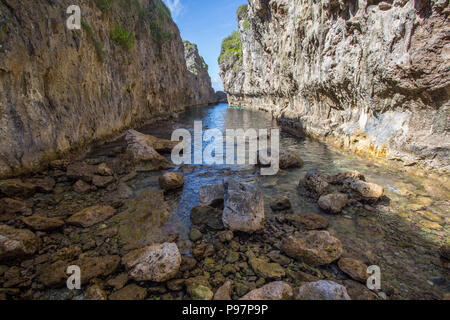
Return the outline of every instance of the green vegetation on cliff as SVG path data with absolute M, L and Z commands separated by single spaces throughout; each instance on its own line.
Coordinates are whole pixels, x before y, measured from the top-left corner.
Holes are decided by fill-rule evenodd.
M 92 41 L 96 50 L 97 56 L 99 61 L 103 63 L 108 55 L 103 43 L 97 36 L 91 26 L 83 19 L 81 19 L 81 25 L 83 29 L 87 32 L 88 36 Z
M 136 42 L 136 37 L 133 32 L 129 31 L 124 27 L 116 24 L 114 28 L 111 31 L 110 35 L 111 39 L 119 45 L 120 45 L 129 50 L 132 49 Z
M 242 51 L 242 46 L 239 31 L 235 30 L 227 37 L 223 40 L 221 49 L 221 53 L 218 60 L 219 64 L 226 62 L 233 62 L 234 57 L 237 57 L 239 62 L 242 62 L 243 58 Z

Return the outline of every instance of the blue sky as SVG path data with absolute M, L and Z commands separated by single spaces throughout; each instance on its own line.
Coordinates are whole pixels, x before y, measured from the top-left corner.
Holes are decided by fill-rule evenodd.
M 219 67 L 217 61 L 219 55 L 222 40 L 233 31 L 237 29 L 236 12 L 239 6 L 248 3 L 246 0 L 163 0 L 172 12 L 172 16 L 179 28 L 183 40 L 187 40 L 198 45 L 200 55 L 204 58 L 209 67 L 209 73 L 213 83 L 213 87 L 217 90 L 222 90 L 222 84 L 219 74 Z

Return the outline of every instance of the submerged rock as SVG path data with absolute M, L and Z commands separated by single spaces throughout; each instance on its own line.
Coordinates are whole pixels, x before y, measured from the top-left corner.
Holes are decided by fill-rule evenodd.
M 82 180 L 78 180 L 73 186 L 75 192 L 79 193 L 81 194 L 86 193 L 91 190 L 91 186 L 87 183 Z
M 249 259 L 249 263 L 252 268 L 257 275 L 265 279 L 280 279 L 285 276 L 285 271 L 283 267 L 276 263 L 270 263 L 266 261 L 263 259 L 253 257 Z
M 65 224 L 62 220 L 55 218 L 50 218 L 38 216 L 34 215 L 36 216 L 24 217 L 23 216 L 22 221 L 28 226 L 35 230 L 40 231 L 47 231 L 57 229 L 61 227 Z
M 450 260 L 450 244 L 444 244 L 439 248 L 439 252 L 440 256 L 448 260 Z
M 364 181 L 352 179 L 347 179 L 344 183 L 344 187 L 352 191 L 359 197 L 367 201 L 376 201 L 380 199 L 383 195 L 384 190 L 383 187 L 373 183 L 369 183 Z
M 295 299 L 298 300 L 351 300 L 350 296 L 349 296 L 345 287 L 332 281 L 326 280 L 321 280 L 319 281 L 305 284 L 295 291 Z
M 230 178 L 227 178 L 224 183 L 224 208 L 222 218 L 225 227 L 233 231 L 240 231 L 250 233 L 264 229 L 264 200 L 261 192 L 251 185 L 238 182 Z
M 93 165 L 90 165 L 83 162 L 77 162 L 71 164 L 67 166 L 67 169 L 66 174 L 69 179 L 76 180 L 81 180 L 85 182 L 92 182 L 93 176 L 96 174 L 97 170 L 97 166 Z
M 277 199 L 270 203 L 270 205 L 271 209 L 275 211 L 279 211 L 283 210 L 290 209 L 292 205 L 291 204 L 290 199 L 286 196 L 284 196 Z
M 222 220 L 222 210 L 206 205 L 200 205 L 193 208 L 190 213 L 190 218 L 193 224 L 198 225 L 205 225 L 214 230 L 223 230 L 224 226 Z
M 11 179 L 7 180 L 0 180 L 0 193 L 1 193 L 9 197 L 17 196 L 26 198 L 31 196 L 35 194 L 38 190 L 37 186 L 33 184 L 28 182 L 24 182 L 19 179 Z
M 147 294 L 147 290 L 135 284 L 131 284 L 113 293 L 109 296 L 109 300 L 143 300 L 146 298 Z
M 128 270 L 128 273 L 131 278 L 137 281 L 145 281 L 164 282 L 173 278 L 177 273 L 180 268 L 181 262 L 181 257 L 177 245 L 174 243 L 165 243 L 161 244 L 156 244 L 132 251 L 122 258 L 122 262 Z
M 306 173 L 305 177 L 300 183 L 310 192 L 312 196 L 317 197 L 321 196 L 329 191 L 329 185 L 327 181 L 326 177 L 323 173 L 316 169 L 311 169 Z
M 28 230 L 20 229 L 16 229 L 12 227 L 5 225 L 0 224 L 0 262 L 17 259 L 23 258 L 27 256 L 35 253 L 39 246 L 40 241 L 38 237 L 32 232 Z
M 338 259 L 343 254 L 343 248 L 340 240 L 332 236 L 326 231 L 310 231 L 302 238 L 298 238 L 291 236 L 283 240 L 281 249 L 289 256 L 313 266 L 318 266 L 328 264 Z
M 332 184 L 343 184 L 346 180 L 350 178 L 352 179 L 365 181 L 365 176 L 361 173 L 358 171 L 346 171 L 336 175 L 328 177 L 328 182 Z
M 299 168 L 303 167 L 304 163 L 303 159 L 294 151 L 290 150 L 280 150 L 279 155 L 279 168 L 282 169 L 295 168 Z
M 96 205 L 98 206 L 94 206 L 86 208 L 81 211 L 76 213 L 70 217 L 67 221 L 67 223 L 77 226 L 81 227 L 86 228 L 90 227 L 98 223 L 108 219 L 116 214 L 116 210 L 109 206 L 100 206 Z
M 329 221 L 325 218 L 317 214 L 313 213 L 302 214 L 298 213 L 300 214 L 290 214 L 285 216 L 285 219 L 294 225 L 298 227 L 302 227 L 308 230 L 326 229 L 329 225 Z
M 340 193 L 334 193 L 332 194 L 324 195 L 319 198 L 318 204 L 321 209 L 329 213 L 336 214 L 340 213 L 344 207 L 348 204 L 348 197 L 346 194 Z
M 166 191 L 176 190 L 182 188 L 184 184 L 184 179 L 183 175 L 175 172 L 167 172 L 160 176 L 159 179 L 159 184 L 162 189 Z
M 272 282 L 263 286 L 263 287 L 251 291 L 241 298 L 240 300 L 290 300 L 293 296 L 293 292 L 292 288 L 288 283 L 280 281 L 275 281 L 277 282 Z
M 107 295 L 106 293 L 99 285 L 95 284 L 86 289 L 86 290 L 84 294 L 83 300 L 91 300 L 96 301 L 103 300 L 107 300 Z

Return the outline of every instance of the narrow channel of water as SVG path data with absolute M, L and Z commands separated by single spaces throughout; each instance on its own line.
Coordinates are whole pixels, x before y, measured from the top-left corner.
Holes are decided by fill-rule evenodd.
M 305 164 L 301 169 L 282 170 L 275 176 L 260 176 L 254 166 L 204 165 L 196 165 L 177 168 L 185 173 L 185 186 L 181 195 L 167 199 L 175 213 L 164 227 L 165 232 L 178 234 L 178 245 L 185 253 L 189 253 L 190 245 L 188 234 L 190 226 L 189 211 L 199 203 L 198 186 L 220 181 L 226 176 L 233 175 L 239 179 L 255 182 L 264 194 L 266 214 L 269 218 L 275 215 L 271 210 L 268 203 L 280 196 L 288 196 L 293 204 L 293 212 L 300 214 L 312 212 L 321 214 L 330 220 L 329 232 L 342 241 L 346 250 L 367 263 L 381 266 L 383 290 L 393 292 L 404 298 L 431 298 L 450 291 L 450 279 L 448 269 L 442 266 L 437 250 L 442 243 L 450 242 L 448 229 L 450 201 L 449 187 L 432 180 L 405 173 L 350 154 L 343 154 L 328 147 L 324 144 L 307 138 L 301 139 L 282 133 L 280 140 L 281 148 L 296 150 L 304 160 Z M 347 170 L 358 170 L 366 176 L 366 180 L 383 186 L 390 201 L 377 205 L 375 212 L 362 208 L 347 207 L 341 215 L 328 215 L 321 212 L 315 202 L 304 195 L 297 188 L 299 182 L 308 170 L 316 167 L 327 174 L 334 174 Z M 271 128 L 277 127 L 276 121 L 264 112 L 239 108 L 230 108 L 225 103 L 214 106 L 190 108 L 180 115 L 179 119 L 168 124 L 164 122 L 141 128 L 141 132 L 169 139 L 173 130 L 177 128 L 186 128 L 192 132 L 194 120 L 202 120 L 204 129 L 217 128 L 222 131 L 226 129 Z M 158 188 L 158 177 L 161 173 L 140 173 L 133 183 L 133 187 L 137 195 L 141 189 Z M 97 157 L 124 143 L 123 139 L 98 148 L 91 156 Z M 337 267 L 332 265 L 327 270 L 338 278 L 341 276 Z

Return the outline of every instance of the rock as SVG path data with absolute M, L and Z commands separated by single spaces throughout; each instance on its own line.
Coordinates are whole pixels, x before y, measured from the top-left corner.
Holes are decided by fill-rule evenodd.
M 378 4 L 379 9 L 382 11 L 386 11 L 391 9 L 392 8 L 392 4 L 383 1 Z
M 65 224 L 62 220 L 55 218 L 48 218 L 34 215 L 34 216 L 27 217 L 23 217 L 21 220 L 29 227 L 30 227 L 35 230 L 40 231 L 47 231 L 57 229 L 61 227 Z
M 383 187 L 373 183 L 369 183 L 364 181 L 352 179 L 347 179 L 344 183 L 344 187 L 354 192 L 358 196 L 367 201 L 377 201 L 382 197 L 384 192 Z
M 343 184 L 346 180 L 350 178 L 352 179 L 365 181 L 365 176 L 361 173 L 357 171 L 346 171 L 336 175 L 328 177 L 328 179 L 327 179 L 329 183 L 337 185 L 338 184 Z
M 102 176 L 113 176 L 114 174 L 112 170 L 104 163 L 102 163 L 97 166 L 97 174 L 101 175 Z
M 27 209 L 25 202 L 9 198 L 2 198 L 4 199 L 0 199 L 0 221 L 7 221 L 12 219 L 16 217 L 17 214 L 25 213 Z
M 107 295 L 105 291 L 98 285 L 92 285 L 85 291 L 84 296 L 84 300 L 92 300 L 96 301 L 101 300 L 107 300 Z
M 110 176 L 104 176 L 94 175 L 92 179 L 92 183 L 97 187 L 101 188 L 105 188 L 106 187 L 113 182 L 114 182 L 114 177 Z
M 279 211 L 284 210 L 292 208 L 290 207 L 292 206 L 289 198 L 285 196 L 284 196 L 277 199 L 270 203 L 270 206 L 273 211 Z
M 82 180 L 78 180 L 73 186 L 75 192 L 79 193 L 81 194 L 86 193 L 91 190 L 91 186 Z
M 276 251 L 272 251 L 267 254 L 267 255 L 272 261 L 281 265 L 286 266 L 291 262 L 291 261 L 292 260 Z
M 224 198 L 224 188 L 223 183 L 219 183 L 221 184 L 212 184 L 206 185 L 199 187 L 199 191 L 200 201 L 202 204 L 214 207 L 217 207 L 217 204 L 223 204 Z
M 27 256 L 31 255 L 35 253 L 39 246 L 39 240 L 34 233 L 28 230 L 20 229 L 16 229 L 12 227 L 5 225 L 0 224 L 0 262 L 23 258 Z
M 194 242 L 199 240 L 202 239 L 203 235 L 199 229 L 194 227 L 190 229 L 190 231 L 189 236 L 190 240 Z
M 168 169 L 174 166 L 164 157 L 159 154 L 153 147 L 154 139 L 150 138 L 152 136 L 145 135 L 133 130 L 129 130 L 127 133 L 125 138 L 127 142 L 127 151 L 132 157 L 135 162 L 140 165 L 137 169 L 139 171 L 148 171 L 163 170 Z
M 294 225 L 300 228 L 304 228 L 308 230 L 313 230 L 324 229 L 328 228 L 329 224 L 329 221 L 325 218 L 317 214 L 313 213 L 309 213 L 305 214 L 290 214 L 285 216 L 285 219 Z
M 195 293 L 194 290 L 198 288 L 200 286 L 208 288 L 210 288 L 209 282 L 207 277 L 203 276 L 196 276 L 198 277 L 193 277 L 186 280 L 185 281 L 186 290 L 189 295 L 191 298 L 198 293 Z M 202 291 L 206 291 L 207 290 L 201 289 L 200 290 L 200 294 Z
M 281 281 L 275 281 L 277 282 L 272 282 L 263 286 L 263 287 L 251 291 L 239 300 L 288 300 L 292 299 L 293 295 L 293 290 L 289 284 Z
M 227 231 L 220 232 L 217 236 L 220 242 L 225 243 L 223 242 L 228 242 L 232 240 L 234 236 L 233 232 L 229 230 L 225 230 Z
M 127 273 L 122 273 L 116 277 L 109 279 L 106 283 L 106 285 L 113 288 L 117 290 L 121 289 L 125 286 L 128 281 L 128 277 Z
M 77 162 L 71 164 L 67 166 L 67 169 L 66 174 L 69 179 L 76 180 L 81 180 L 88 183 L 92 182 L 92 177 L 96 174 L 97 170 L 97 166 L 87 164 L 83 162 Z
M 19 179 L 11 179 L 7 180 L 0 180 L 0 193 L 1 193 L 9 197 L 17 196 L 27 198 L 33 196 L 38 190 L 37 186 L 27 182 L 23 182 Z
M 348 294 L 352 300 L 365 300 L 363 301 L 372 300 L 380 300 L 378 296 L 373 292 L 368 289 L 366 285 L 352 280 L 346 280 L 342 281 L 342 285 L 344 285 L 346 289 Z
M 109 296 L 109 300 L 143 300 L 146 298 L 147 294 L 147 290 L 144 288 L 140 287 L 135 284 L 131 284 L 113 293 Z
M 161 188 L 165 191 L 177 190 L 178 189 L 182 188 L 184 184 L 184 179 L 183 175 L 175 172 L 167 172 L 160 176 L 159 179 L 159 184 Z
M 309 231 L 304 238 L 296 238 L 291 236 L 282 241 L 282 249 L 288 256 L 304 262 L 312 266 L 318 266 L 328 264 L 338 259 L 344 251 L 340 240 L 332 236 L 326 231 Z
M 158 152 L 171 152 L 173 148 L 181 142 L 168 140 L 158 138 L 151 135 L 143 134 L 137 131 L 133 130 L 128 130 L 126 134 L 125 138 L 128 144 L 138 144 L 148 146 L 154 149 Z
M 283 267 L 276 263 L 269 263 L 262 259 L 253 257 L 249 259 L 249 263 L 252 268 L 256 274 L 260 277 L 267 279 L 280 279 L 284 277 L 285 275 L 285 271 Z
M 173 280 L 169 280 L 166 284 L 168 289 L 172 291 L 180 291 L 183 289 L 185 281 L 184 279 L 175 279 Z
M 323 173 L 316 169 L 311 169 L 306 173 L 305 178 L 301 182 L 304 186 L 305 188 L 311 192 L 313 196 L 318 197 L 328 192 L 329 190 L 329 185 L 327 181 L 326 177 Z
M 224 226 L 222 220 L 222 211 L 213 207 L 206 205 L 199 205 L 192 209 L 190 214 L 190 218 L 193 224 L 198 225 L 205 225 L 214 230 L 223 230 Z
M 450 260 L 450 244 L 444 244 L 439 248 L 439 252 L 440 256 L 448 260 Z
M 87 228 L 92 226 L 98 223 L 108 219 L 116 214 L 116 210 L 109 206 L 93 206 L 84 209 L 81 211 L 71 216 L 67 221 L 67 223 L 77 226 Z
M 295 168 L 299 168 L 303 167 L 304 163 L 302 158 L 294 151 L 290 150 L 281 150 L 279 153 L 279 168 L 282 169 Z
M 50 288 L 58 288 L 64 286 L 68 277 L 68 273 L 66 275 L 67 267 L 71 265 L 65 261 L 59 260 L 45 267 L 41 272 L 39 276 L 39 280 L 45 287 Z
M 122 258 L 122 262 L 128 270 L 128 273 L 131 278 L 137 281 L 145 281 L 164 282 L 171 279 L 176 276 L 181 264 L 181 257 L 177 245 L 174 243 L 164 243 L 162 244 L 156 244 L 132 251 Z
M 201 285 L 199 285 L 191 290 L 190 295 L 193 300 L 212 300 L 212 299 L 214 295 L 212 291 L 208 287 Z
M 334 214 L 338 214 L 338 213 L 342 212 L 342 210 L 348 203 L 348 197 L 346 194 L 340 193 L 335 193 L 326 195 L 320 197 L 318 203 L 319 207 L 326 212 Z
M 47 176 L 43 178 L 31 178 L 26 180 L 26 182 L 31 184 L 35 186 L 37 192 L 46 193 L 50 193 L 53 189 L 54 188 L 56 183 L 54 179 L 51 177 Z
M 233 231 L 240 231 L 248 233 L 252 233 L 260 230 L 264 228 L 264 199 L 260 191 L 258 191 L 253 185 L 240 183 L 230 178 L 227 178 L 224 183 L 224 208 L 222 218 L 225 227 Z
M 214 300 L 231 300 L 232 285 L 232 281 L 231 280 L 227 280 L 216 292 L 214 295 L 213 301 Z
M 193 258 L 189 256 L 183 255 L 181 264 L 180 271 L 184 272 L 186 271 L 190 271 L 196 267 L 197 261 Z
M 336 283 L 332 281 L 326 280 L 321 280 L 319 281 L 305 284 L 295 291 L 295 300 L 351 300 L 350 296 L 349 296 L 345 287 Z
M 110 256 L 90 257 L 83 257 L 66 265 L 66 269 L 68 265 L 76 265 L 80 267 L 81 273 L 81 282 L 83 285 L 87 283 L 91 280 L 98 277 L 106 277 L 114 273 L 118 269 L 120 262 L 120 257 L 116 255 L 108 255 Z
M 221 91 L 216 91 L 216 96 L 218 104 L 219 103 L 228 103 L 227 96 L 225 92 Z
M 362 262 L 358 260 L 349 258 L 342 258 L 338 261 L 338 265 L 341 270 L 348 275 L 353 279 L 357 281 L 363 282 L 365 283 L 369 276 L 367 272 L 367 270 L 368 266 Z

